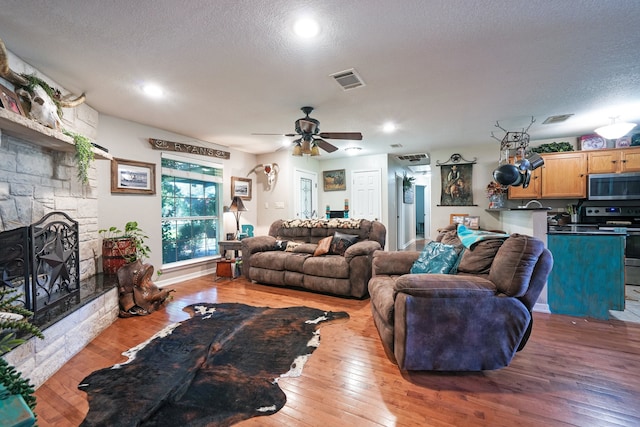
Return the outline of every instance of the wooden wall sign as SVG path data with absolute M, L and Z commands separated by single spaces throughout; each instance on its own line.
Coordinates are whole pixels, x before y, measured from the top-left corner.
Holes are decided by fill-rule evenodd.
M 154 149 L 167 151 L 171 151 L 201 155 L 225 159 L 230 159 L 230 153 L 222 150 L 188 144 L 157 139 L 149 138 L 149 142 Z

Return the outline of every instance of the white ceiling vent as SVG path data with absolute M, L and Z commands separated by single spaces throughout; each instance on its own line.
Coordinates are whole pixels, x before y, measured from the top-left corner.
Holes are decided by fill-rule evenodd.
M 428 155 L 426 154 L 421 153 L 419 154 L 397 155 L 397 159 L 403 161 L 415 162 L 422 161 L 428 159 Z
M 543 124 L 553 124 L 562 122 L 566 121 L 569 117 L 573 116 L 573 114 L 562 114 L 564 115 L 560 115 L 550 116 L 544 120 Z
M 337 73 L 331 74 L 330 77 L 334 78 L 339 85 L 344 89 L 342 90 L 348 90 L 366 85 L 361 78 L 353 68 L 348 70 L 342 71 Z

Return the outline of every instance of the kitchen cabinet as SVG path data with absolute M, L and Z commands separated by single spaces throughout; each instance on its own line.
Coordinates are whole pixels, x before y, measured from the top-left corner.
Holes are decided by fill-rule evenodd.
M 541 168 L 532 171 L 530 182 L 527 188 L 523 188 L 522 186 L 512 187 L 514 186 L 509 186 L 508 191 L 508 199 L 538 199 L 542 197 L 541 192 Z
M 608 319 L 610 310 L 624 310 L 625 304 L 624 296 L 625 292 L 624 259 L 625 235 L 621 234 L 602 235 L 576 234 L 550 234 L 548 236 L 548 247 L 554 257 L 554 265 L 548 279 L 548 303 L 552 313 Z
M 640 147 L 636 148 L 632 148 L 605 150 L 597 150 L 589 151 L 587 160 L 588 164 L 588 174 L 603 173 L 611 173 L 634 172 L 640 171 Z
M 587 187 L 586 183 L 587 171 L 587 156 L 586 152 L 564 152 L 542 155 L 545 162 L 541 169 L 541 198 L 553 199 L 566 198 L 585 198 L 587 195 Z

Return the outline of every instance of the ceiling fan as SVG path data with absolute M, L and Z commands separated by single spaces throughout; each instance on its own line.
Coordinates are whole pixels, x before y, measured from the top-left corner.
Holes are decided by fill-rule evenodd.
M 312 156 L 320 155 L 318 147 L 329 153 L 335 152 L 338 148 L 323 139 L 327 139 L 362 140 L 362 134 L 359 132 L 320 132 L 318 120 L 310 117 L 309 114 L 313 111 L 313 107 L 306 106 L 301 109 L 306 116 L 295 121 L 295 133 L 281 134 L 269 134 L 259 133 L 253 135 L 281 135 L 289 137 L 300 136 L 293 141 L 294 146 L 293 153 L 294 156 L 300 156 L 303 154 L 309 154 Z

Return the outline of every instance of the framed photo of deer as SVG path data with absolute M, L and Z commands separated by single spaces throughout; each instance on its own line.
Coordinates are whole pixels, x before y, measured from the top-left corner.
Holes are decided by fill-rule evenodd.
M 0 103 L 2 107 L 6 109 L 22 116 L 25 116 L 23 109 L 19 100 L 15 93 L 4 86 L 0 84 Z

